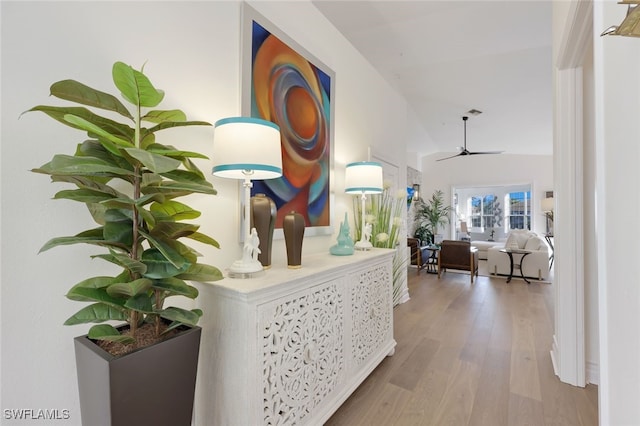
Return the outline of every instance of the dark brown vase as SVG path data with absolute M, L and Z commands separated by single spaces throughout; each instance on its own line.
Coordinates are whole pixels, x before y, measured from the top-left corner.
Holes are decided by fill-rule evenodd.
M 291 212 L 284 216 L 283 226 L 287 255 L 288 268 L 296 269 L 301 267 L 301 259 L 302 245 L 305 228 L 304 216 L 296 212 Z
M 274 201 L 264 194 L 257 194 L 250 199 L 251 215 L 250 227 L 256 229 L 260 242 L 259 246 L 260 252 L 258 255 L 258 259 L 265 269 L 271 266 L 272 243 L 277 211 Z

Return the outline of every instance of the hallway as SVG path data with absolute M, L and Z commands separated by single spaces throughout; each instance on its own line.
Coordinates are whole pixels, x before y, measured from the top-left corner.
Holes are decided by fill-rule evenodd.
M 447 272 L 440 281 L 437 276 L 408 269 L 410 301 L 394 308 L 394 334 L 397 344 L 395 355 L 388 357 L 351 396 L 326 424 L 331 426 L 382 425 L 492 425 L 568 425 L 598 425 L 597 386 L 589 385 L 584 389 L 561 383 L 554 374 L 549 353 L 552 341 L 553 285 L 533 281 L 529 286 L 517 278 L 507 285 L 504 278 L 479 277 L 471 286 L 468 275 Z

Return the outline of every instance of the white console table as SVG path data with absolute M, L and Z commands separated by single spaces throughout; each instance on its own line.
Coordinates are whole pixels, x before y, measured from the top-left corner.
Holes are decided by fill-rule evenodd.
M 197 304 L 204 311 L 194 420 L 197 426 L 322 425 L 387 355 L 392 355 L 396 344 L 393 338 L 392 277 L 393 250 L 374 249 L 349 256 L 334 256 L 327 254 L 304 256 L 302 269 L 289 269 L 275 265 L 262 276 L 249 279 L 226 279 L 210 284 L 197 283 L 200 293 Z

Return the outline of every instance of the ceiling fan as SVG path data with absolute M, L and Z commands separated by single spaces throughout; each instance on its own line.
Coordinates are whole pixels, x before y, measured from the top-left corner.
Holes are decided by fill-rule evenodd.
M 468 150 L 466 144 L 466 123 L 468 119 L 468 116 L 463 116 L 464 130 L 464 147 L 458 147 L 460 151 L 458 154 L 448 157 L 443 158 L 436 161 L 441 161 L 449 159 L 460 156 L 476 155 L 487 154 L 499 154 L 505 151 L 489 151 L 473 152 Z

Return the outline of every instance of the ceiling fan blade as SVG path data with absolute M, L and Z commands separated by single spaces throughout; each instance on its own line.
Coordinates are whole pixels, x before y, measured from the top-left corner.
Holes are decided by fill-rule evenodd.
M 504 152 L 505 151 L 485 151 L 481 152 L 469 152 L 466 154 L 470 155 L 487 154 L 500 154 Z
M 460 154 L 456 154 L 452 156 L 451 156 L 436 160 L 437 161 L 441 161 L 457 157 L 463 155 L 467 155 L 469 154 L 458 153 Z

